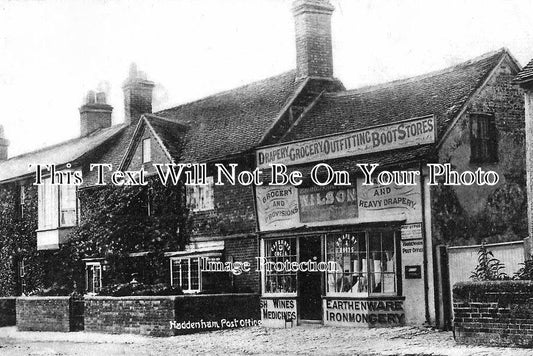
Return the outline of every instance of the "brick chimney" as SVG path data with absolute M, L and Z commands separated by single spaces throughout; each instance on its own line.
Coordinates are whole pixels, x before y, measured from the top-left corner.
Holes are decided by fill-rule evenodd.
M 136 125 L 142 114 L 148 113 L 152 113 L 152 95 L 154 86 L 153 82 L 146 79 L 146 75 L 142 72 L 137 70 L 136 64 L 132 64 L 130 67 L 129 76 L 123 85 L 125 112 L 125 123 L 131 125 Z
M 293 13 L 295 20 L 296 48 L 297 62 L 297 71 L 298 77 L 309 77 L 332 78 L 333 74 L 332 42 L 331 31 L 331 16 L 334 8 L 328 0 L 296 0 L 293 4 Z
M 89 91 L 86 97 L 84 105 L 79 108 L 80 114 L 80 136 L 82 137 L 87 136 L 99 129 L 110 127 L 112 122 L 112 107 L 106 103 L 106 96 L 105 92 L 99 92 Z
M 5 138 L 4 134 L 4 130 L 2 125 L 0 125 L 0 161 L 2 161 L 7 160 L 8 156 L 8 151 L 9 141 Z

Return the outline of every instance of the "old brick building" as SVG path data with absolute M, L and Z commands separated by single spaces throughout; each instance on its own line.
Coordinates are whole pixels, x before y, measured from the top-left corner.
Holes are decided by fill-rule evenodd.
M 88 167 L 92 163 L 112 164 L 112 170 L 145 170 L 150 175 L 157 175 L 153 164 L 206 163 L 209 177 L 205 185 L 187 188 L 191 237 L 183 247 L 163 251 L 166 263 L 160 274 L 187 293 L 214 291 L 261 292 L 264 323 L 272 325 L 309 321 L 336 325 L 419 324 L 445 317 L 442 286 L 436 272 L 435 246 L 440 243 L 476 242 L 483 238 L 502 240 L 523 237 L 525 209 L 524 154 L 524 121 L 521 91 L 510 83 L 521 67 L 505 48 L 440 71 L 362 89 L 348 90 L 333 75 L 331 19 L 334 9 L 327 0 L 296 0 L 293 6 L 296 37 L 296 69 L 276 76 L 158 112 L 152 112 L 152 91 L 155 84 L 133 66 L 124 86 L 125 124 L 111 126 L 111 109 L 102 94 L 91 93 L 80 110 L 81 134 L 79 138 L 6 160 L 7 141 L 0 137 L 0 202 L 5 222 L 0 237 L 3 241 L 0 259 L 4 277 L 0 282 L 0 293 L 9 295 L 52 282 L 60 267 L 46 262 L 69 240 L 69 233 L 81 221 L 74 186 L 32 186 L 33 172 L 27 164 L 50 164 L 82 170 L 84 181 L 77 193 L 98 189 L 96 172 Z M 302 187 L 214 185 L 213 163 L 238 164 L 238 170 L 250 170 L 281 162 L 304 172 L 306 180 Z M 426 163 L 448 163 L 458 171 L 481 169 L 497 171 L 501 180 L 496 186 L 428 186 Z M 380 164 L 379 169 L 422 171 L 421 178 L 414 187 L 365 188 L 356 163 Z M 335 261 L 339 270 L 310 273 L 299 271 L 287 273 L 256 272 L 258 257 L 277 262 Z M 316 187 L 307 180 L 312 166 L 322 161 L 353 176 L 350 188 Z M 109 271 L 105 253 L 79 257 L 85 262 L 85 292 L 98 293 Z M 368 149 L 364 143 L 347 147 L 349 140 L 365 140 L 366 135 L 392 134 L 408 127 L 425 134 L 384 144 L 378 149 Z M 225 273 L 214 275 L 202 271 L 202 258 L 225 262 L 252 262 L 252 271 L 240 274 Z M 284 188 L 287 194 L 282 206 L 291 206 L 290 214 L 269 215 L 271 197 Z M 28 275 L 25 265 L 37 255 L 42 273 Z M 340 197 L 328 207 L 313 203 L 331 194 Z M 355 311 L 355 304 L 381 308 L 377 313 Z M 392 207 L 377 206 L 376 192 L 382 192 Z M 131 260 L 141 258 L 152 251 L 131 250 Z M 277 152 L 299 150 L 299 159 L 289 155 L 281 159 Z M 326 151 L 319 152 L 319 146 L 340 144 Z M 260 155 L 274 157 L 266 162 Z

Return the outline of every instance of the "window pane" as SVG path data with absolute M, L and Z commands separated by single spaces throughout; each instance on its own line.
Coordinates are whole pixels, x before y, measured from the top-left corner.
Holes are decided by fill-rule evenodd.
M 265 240 L 265 266 L 267 266 L 264 271 L 265 279 L 265 293 L 296 293 L 296 271 L 283 271 L 277 272 L 272 268 L 268 268 L 269 263 L 274 263 L 297 262 L 296 247 L 296 238 L 283 238 L 285 239 Z
M 327 293 L 345 293 L 355 295 L 363 295 L 367 294 L 368 282 L 367 277 L 367 269 L 368 263 L 366 255 L 366 238 L 364 232 L 350 234 L 339 234 L 329 235 L 327 239 L 327 262 L 335 262 L 335 271 L 328 271 L 327 284 Z
M 76 225 L 76 185 L 61 185 L 60 188 L 60 222 L 61 226 L 72 226 Z
M 198 258 L 193 258 L 195 259 L 191 259 L 190 269 L 191 271 L 190 275 L 191 285 L 191 290 L 199 290 L 199 264 Z
M 39 186 L 38 202 L 39 208 L 39 229 L 45 229 L 56 228 L 58 219 L 57 212 L 58 201 L 57 192 L 57 185 L 51 185 L 51 181 L 49 177 L 43 180 L 43 184 Z
M 151 160 L 151 141 L 149 137 L 148 139 L 144 139 L 142 142 L 142 147 L 143 163 L 150 162 Z

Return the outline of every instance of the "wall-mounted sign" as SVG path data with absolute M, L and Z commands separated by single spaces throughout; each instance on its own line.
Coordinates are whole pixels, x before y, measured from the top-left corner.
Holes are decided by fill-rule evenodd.
M 299 220 L 298 195 L 297 187 L 288 186 L 258 186 L 256 189 L 256 195 L 257 211 L 261 231 L 275 230 L 289 228 L 300 225 Z
M 261 299 L 260 304 L 262 325 L 269 327 L 279 327 L 296 326 L 297 322 L 297 302 L 295 299 L 279 298 L 273 298 L 271 299 Z
M 422 239 L 422 224 L 420 223 L 415 223 L 411 224 L 401 225 L 401 239 L 404 240 L 418 239 Z
M 380 325 L 383 326 L 396 326 L 405 324 L 405 314 L 402 300 L 373 300 L 357 299 L 349 300 L 343 299 L 339 300 L 333 299 L 324 299 L 323 304 L 324 316 L 323 320 L 325 325 L 338 326 L 359 326 L 364 327 Z
M 355 187 L 338 186 L 331 185 L 327 186 L 315 186 L 307 188 L 300 188 L 298 191 L 300 215 L 300 222 L 305 223 L 320 221 L 330 221 L 357 218 L 358 214 L 357 205 L 357 193 Z
M 408 222 L 420 222 L 422 215 L 420 185 L 413 186 L 387 185 L 381 185 L 377 184 L 371 185 L 363 185 L 363 179 L 357 179 L 359 217 L 366 221 L 382 221 L 404 219 Z
M 271 164 L 281 164 L 290 165 L 341 158 L 414 146 L 434 143 L 436 129 L 434 117 L 429 116 L 377 127 L 315 139 L 275 146 L 257 150 L 256 155 L 258 168 L 264 168 Z

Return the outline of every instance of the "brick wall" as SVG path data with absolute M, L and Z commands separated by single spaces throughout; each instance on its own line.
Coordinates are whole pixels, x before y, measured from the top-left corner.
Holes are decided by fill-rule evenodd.
M 0 326 L 9 326 L 16 325 L 16 297 L 4 297 L 0 299 Z
M 169 322 L 175 320 L 175 297 L 171 296 L 160 296 L 156 297 L 85 297 L 85 331 L 92 332 L 98 332 L 115 334 L 118 333 L 128 333 L 155 336 L 172 336 L 173 332 L 169 326 Z
M 85 330 L 90 332 L 113 333 L 129 333 L 156 336 L 172 336 L 177 334 L 236 327 L 252 326 L 253 322 L 259 320 L 259 296 L 254 294 L 226 294 L 222 295 L 195 295 L 150 297 L 152 296 L 134 297 L 85 297 Z
M 231 257 L 234 262 L 250 262 L 251 268 L 251 272 L 244 272 L 240 275 L 232 276 L 234 291 L 239 292 L 251 292 L 260 293 L 260 281 L 259 272 L 257 272 L 257 264 L 256 257 L 259 256 L 258 249 L 258 239 L 254 236 L 248 238 L 230 239 L 225 241 L 225 246 L 226 262 Z
M 259 295 L 255 294 L 222 294 L 217 295 L 179 296 L 176 300 L 176 328 L 174 329 L 176 334 L 210 330 L 252 326 L 257 324 L 260 319 L 260 310 Z M 218 324 L 211 327 L 205 324 L 209 322 Z M 193 325 L 198 326 L 203 328 L 192 327 Z M 188 329 L 187 325 L 192 325 Z
M 527 292 L 520 290 L 506 292 L 494 288 L 491 292 L 490 288 L 480 293 L 463 293 L 463 295 L 457 295 L 457 285 L 472 285 L 474 289 L 478 286 L 474 283 L 468 282 L 456 284 L 454 288 L 454 320 L 455 340 L 462 344 L 498 346 L 533 347 L 533 300 L 531 296 L 531 291 Z M 514 281 L 505 281 L 499 283 L 517 283 Z
M 54 331 L 67 332 L 71 331 L 70 320 L 70 297 L 66 296 L 64 297 L 20 297 L 16 299 L 16 321 L 17 329 L 21 331 Z
M 251 186 L 242 186 L 239 184 L 232 185 L 223 179 L 224 185 L 214 185 L 214 210 L 191 212 L 192 226 L 192 236 L 225 236 L 235 234 L 255 232 L 254 202 L 253 190 Z M 236 170 L 237 174 L 243 170 L 247 169 L 247 165 L 240 163 Z M 218 179 L 215 175 L 214 180 Z

